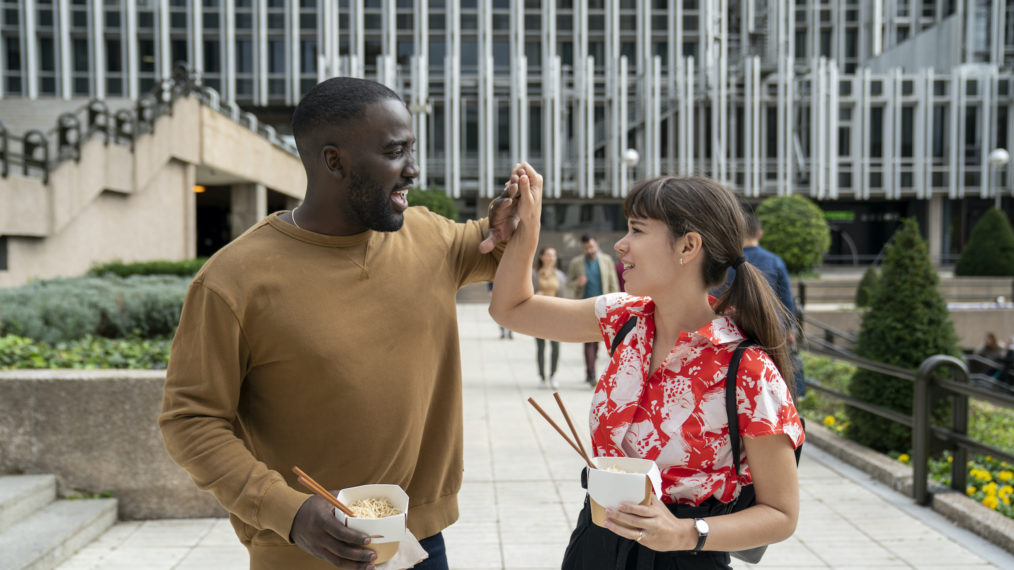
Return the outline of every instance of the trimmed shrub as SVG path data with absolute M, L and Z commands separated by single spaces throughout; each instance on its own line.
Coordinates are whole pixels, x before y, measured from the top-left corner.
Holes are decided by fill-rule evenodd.
M 887 246 L 878 286 L 873 289 L 869 306 L 863 316 L 856 351 L 858 355 L 868 359 L 914 370 L 928 357 L 939 353 L 960 357 L 957 338 L 946 304 L 937 288 L 938 276 L 930 261 L 927 246 L 914 219 L 906 219 Z M 848 426 L 845 435 L 864 445 L 880 451 L 905 451 L 911 448 L 911 432 L 910 428 L 847 405 Z M 849 384 L 849 393 L 857 398 L 910 415 L 914 388 L 911 382 L 858 368 Z M 948 402 L 941 398 L 934 411 L 934 417 L 939 419 L 947 413 Z
M 452 198 L 447 195 L 444 190 L 438 187 L 433 187 L 425 189 L 420 189 L 414 188 L 408 192 L 408 202 L 410 206 L 423 206 L 427 208 L 432 212 L 441 215 L 454 221 L 458 221 L 458 213 L 457 208 Z
M 855 298 L 855 307 L 868 307 L 874 290 L 878 283 L 879 277 L 878 273 L 875 267 L 871 266 L 864 273 L 857 287 Z
M 104 277 L 79 277 L 36 281 L 22 287 L 0 290 L 0 335 L 15 335 L 49 343 L 73 340 L 90 335 L 117 338 L 132 336 L 153 337 L 174 334 L 190 278 L 171 276 L 135 276 L 120 278 L 110 274 Z
M 1005 214 L 996 208 L 990 208 L 975 225 L 970 235 L 969 239 L 954 268 L 954 274 L 960 276 L 1014 276 L 1014 232 Z
M 0 369 L 40 369 L 47 368 L 98 369 L 114 368 L 119 369 L 160 369 L 166 367 L 171 345 L 170 338 L 146 339 L 111 339 L 89 336 L 74 341 L 57 343 L 52 345 L 13 335 L 0 336 Z
M 161 275 L 194 276 L 207 260 L 207 256 L 179 261 L 158 260 L 141 262 L 125 263 L 119 260 L 94 266 L 89 270 L 88 275 L 97 276 L 112 274 L 122 277 L 126 277 L 134 275 Z
M 762 246 L 781 257 L 785 262 L 789 272 L 795 274 L 806 272 L 820 265 L 824 254 L 829 250 L 831 240 L 829 227 L 820 208 L 808 198 L 798 195 L 770 197 L 764 201 L 756 208 L 756 214 L 761 222 L 763 229 Z

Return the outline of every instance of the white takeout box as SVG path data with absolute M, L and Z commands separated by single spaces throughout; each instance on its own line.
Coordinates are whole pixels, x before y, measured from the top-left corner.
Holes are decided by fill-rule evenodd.
M 334 513 L 339 522 L 355 530 L 371 535 L 371 543 L 365 547 L 377 553 L 376 564 L 386 562 L 397 553 L 400 543 L 407 531 L 407 516 L 409 497 L 398 485 L 386 484 L 372 484 L 342 489 L 337 496 L 338 500 L 347 506 L 359 500 L 371 498 L 387 498 L 401 513 L 397 515 L 376 519 L 348 517 L 339 509 L 335 508 Z
M 604 526 L 605 518 L 605 508 L 618 508 L 622 502 L 649 505 L 651 493 L 661 497 L 661 473 L 653 460 L 624 457 L 596 457 L 591 460 L 597 468 L 589 469 L 587 484 L 593 524 Z M 608 467 L 614 467 L 625 471 L 621 473 L 605 471 Z

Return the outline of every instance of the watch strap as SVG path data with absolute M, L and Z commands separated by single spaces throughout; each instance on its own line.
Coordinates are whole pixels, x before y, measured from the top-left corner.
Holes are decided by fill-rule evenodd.
M 708 532 L 700 532 L 698 525 L 698 521 L 704 522 L 702 519 L 698 518 L 694 522 L 694 527 L 698 534 L 698 541 L 692 552 L 696 553 L 701 551 L 705 543 L 708 536 Z

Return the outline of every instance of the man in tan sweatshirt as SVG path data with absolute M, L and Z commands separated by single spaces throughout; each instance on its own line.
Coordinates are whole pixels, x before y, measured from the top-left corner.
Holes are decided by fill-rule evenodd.
M 293 132 L 309 181 L 304 202 L 293 211 L 270 215 L 213 256 L 197 275 L 188 292 L 173 345 L 159 422 L 169 454 L 227 509 L 238 536 L 250 551 L 251 569 L 371 568 L 374 554 L 363 547 L 370 539 L 337 523 L 327 502 L 297 486 L 291 467 L 297 465 L 330 490 L 371 483 L 399 484 L 410 495 L 409 528 L 430 553 L 426 568 L 447 568 L 440 531 L 458 519 L 456 495 L 462 480 L 462 393 L 455 293 L 464 284 L 492 280 L 501 249 L 489 253 L 511 233 L 515 207 L 506 194 L 491 207 L 492 230 L 486 220 L 455 223 L 421 208 L 408 208 L 405 195 L 417 175 L 410 115 L 399 96 L 375 82 L 337 77 L 317 85 L 302 99 L 293 116 Z

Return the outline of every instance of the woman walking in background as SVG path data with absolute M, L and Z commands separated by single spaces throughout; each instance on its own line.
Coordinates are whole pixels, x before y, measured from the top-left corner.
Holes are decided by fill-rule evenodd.
M 537 246 L 540 220 L 542 177 L 525 163 L 511 178 L 519 186 L 519 224 L 500 261 L 489 311 L 497 322 L 526 334 L 568 342 L 613 341 L 626 323 L 634 324 L 617 347 L 593 397 L 590 423 L 594 455 L 636 457 L 655 461 L 662 473 L 662 493 L 647 505 L 624 504 L 606 510 L 605 529 L 592 524 L 587 500 L 561 565 L 566 570 L 630 568 L 730 569 L 730 553 L 784 540 L 793 534 L 799 513 L 799 490 L 793 449 L 803 442 L 802 426 L 781 370 L 791 374 L 780 304 L 761 272 L 743 259 L 743 219 L 736 197 L 721 184 L 706 178 L 659 177 L 637 183 L 624 202 L 629 232 L 614 246 L 623 264 L 627 292 L 576 300 L 534 295 L 528 273 Z M 736 374 L 736 405 L 742 454 L 739 473 L 735 469 L 724 402 L 726 377 L 733 352 L 747 338 L 758 343 L 744 350 Z M 743 486 L 752 483 L 757 503 L 736 513 L 730 511 Z M 737 268 L 735 280 L 719 300 L 709 296 L 709 289 L 723 282 L 728 268 Z
M 556 249 L 552 247 L 544 247 L 539 253 L 536 263 L 536 271 L 533 275 L 533 286 L 535 294 L 555 297 L 562 296 L 566 276 L 558 266 L 558 255 Z M 559 342 L 555 340 L 550 340 L 550 362 L 548 382 L 548 387 L 555 389 L 559 386 L 555 379 L 559 356 Z M 545 360 L 545 339 L 536 337 L 536 343 L 537 351 L 536 355 L 541 388 L 547 388 L 547 382 Z

